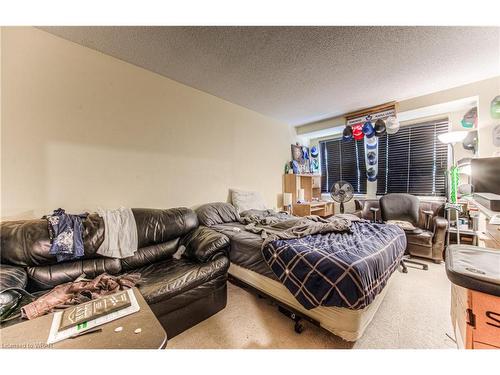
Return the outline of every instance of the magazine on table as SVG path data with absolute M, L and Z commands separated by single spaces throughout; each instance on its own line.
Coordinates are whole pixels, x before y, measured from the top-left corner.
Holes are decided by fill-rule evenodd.
M 128 289 L 117 293 L 99 298 L 55 313 L 53 319 L 48 338 L 47 344 L 52 344 L 71 337 L 77 336 L 96 327 L 136 312 L 140 310 L 138 302 L 132 289 Z

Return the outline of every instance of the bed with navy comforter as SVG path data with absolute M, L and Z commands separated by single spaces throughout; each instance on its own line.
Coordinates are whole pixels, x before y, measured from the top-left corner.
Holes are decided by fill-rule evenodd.
M 272 241 L 261 249 L 265 261 L 280 281 L 307 310 L 319 306 L 335 306 L 353 309 L 361 309 L 369 305 L 385 286 L 389 278 L 399 265 L 406 247 L 406 238 L 403 230 L 396 226 L 357 221 L 352 223 L 349 232 L 310 235 L 302 238 Z
M 239 214 L 228 211 L 227 204 L 211 204 L 200 207 L 197 211 L 201 223 L 227 235 L 231 241 L 231 262 L 281 282 L 305 309 L 312 309 L 319 306 L 335 306 L 354 310 L 366 308 L 384 288 L 388 280 L 400 263 L 406 247 L 406 237 L 403 230 L 393 225 L 377 224 L 358 219 L 351 222 L 348 230 L 337 232 L 319 233 L 288 239 L 263 240 L 267 234 L 286 230 L 296 222 L 304 219 L 276 213 L 270 210 L 264 211 L 255 211 Z M 267 228 L 268 232 L 259 233 L 258 228 Z M 248 223 L 252 223 L 250 231 Z

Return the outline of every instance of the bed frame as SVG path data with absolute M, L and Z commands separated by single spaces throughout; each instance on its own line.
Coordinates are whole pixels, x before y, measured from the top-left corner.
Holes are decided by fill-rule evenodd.
M 303 325 L 302 320 L 305 320 L 323 329 L 318 321 L 310 317 L 303 314 L 294 308 L 284 303 L 269 295 L 264 293 L 260 290 L 250 285 L 244 281 L 228 273 L 228 281 L 237 286 L 243 289 L 247 290 L 251 293 L 255 295 L 259 298 L 264 298 L 272 302 L 272 304 L 277 306 L 279 311 L 290 319 L 295 322 L 294 328 L 295 332 L 299 334 L 303 332 L 305 328 L 304 323 Z

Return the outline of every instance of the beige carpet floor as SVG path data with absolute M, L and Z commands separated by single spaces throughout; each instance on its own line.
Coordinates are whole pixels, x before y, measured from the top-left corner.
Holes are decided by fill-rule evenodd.
M 453 336 L 450 317 L 450 284 L 446 276 L 444 265 L 429 264 L 429 271 L 410 268 L 407 274 L 397 272 L 394 281 L 389 287 L 386 297 L 362 338 L 354 343 L 350 343 L 312 324 L 305 322 L 306 330 L 301 334 L 295 334 L 293 322 L 278 311 L 277 307 L 265 299 L 261 299 L 228 282 L 228 301 L 226 309 L 168 341 L 167 348 L 233 348 L 237 349 L 248 348 L 339 348 L 343 349 L 356 348 L 360 349 L 381 348 L 455 348 L 455 344 L 446 334 Z

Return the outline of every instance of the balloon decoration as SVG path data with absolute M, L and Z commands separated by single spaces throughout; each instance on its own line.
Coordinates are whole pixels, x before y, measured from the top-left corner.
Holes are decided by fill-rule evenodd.
M 346 126 L 343 132 L 343 140 L 346 141 L 351 141 L 353 138 L 353 130 L 351 126 Z
M 477 126 L 477 107 L 473 107 L 466 113 L 461 121 L 461 123 L 462 127 L 467 128 L 476 128 Z
M 492 100 L 490 108 L 491 117 L 495 119 L 500 119 L 500 95 L 498 95 Z
M 396 134 L 398 131 L 400 127 L 400 126 L 399 122 L 397 118 L 393 116 L 391 116 L 386 119 L 386 132 L 389 134 Z
M 352 126 L 353 134 L 355 140 L 359 140 L 363 139 L 364 135 L 363 130 L 362 131 L 363 124 L 356 124 Z
M 384 120 L 382 119 L 377 119 L 377 121 L 375 123 L 375 128 L 374 126 L 375 131 L 375 135 L 378 137 L 382 136 L 386 131 L 386 125 Z

